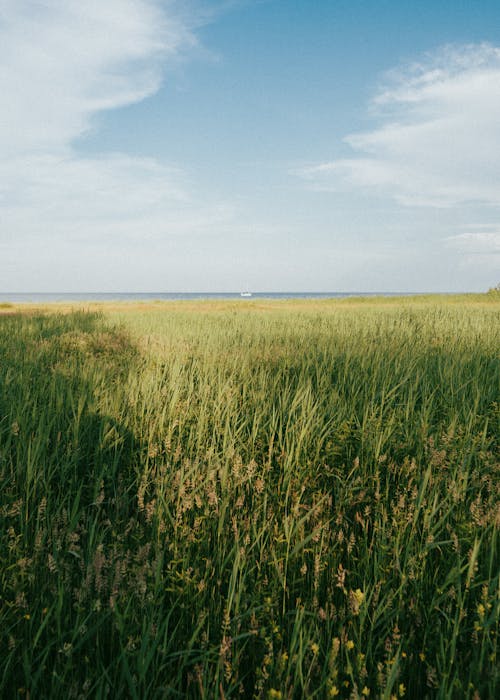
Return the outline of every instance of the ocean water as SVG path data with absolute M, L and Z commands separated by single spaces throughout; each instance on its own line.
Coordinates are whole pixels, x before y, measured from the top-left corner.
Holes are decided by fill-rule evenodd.
M 408 296 L 414 294 L 406 293 L 397 293 L 379 292 L 375 293 L 359 292 L 346 293 L 342 292 L 252 292 L 251 297 L 242 297 L 240 292 L 182 292 L 168 293 L 162 292 L 140 293 L 89 293 L 35 293 L 0 293 L 0 302 L 31 303 L 37 303 L 83 301 L 124 301 L 183 300 L 219 299 L 239 299 L 246 301 L 253 299 L 319 299 L 374 296 Z

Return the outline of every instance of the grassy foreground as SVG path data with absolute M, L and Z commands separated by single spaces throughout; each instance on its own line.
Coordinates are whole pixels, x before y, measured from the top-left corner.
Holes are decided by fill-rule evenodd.
M 499 500 L 500 301 L 495 294 L 477 298 L 355 302 L 214 302 L 102 307 L 100 311 L 4 310 L 0 325 L 0 696 L 7 698 L 388 698 L 495 698 L 500 694 L 498 631 L 500 612 Z

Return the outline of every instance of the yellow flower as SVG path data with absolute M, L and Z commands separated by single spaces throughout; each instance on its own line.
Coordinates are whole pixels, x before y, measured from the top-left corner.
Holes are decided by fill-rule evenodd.
M 349 606 L 351 611 L 353 615 L 358 615 L 361 606 L 365 598 L 365 594 L 359 588 L 349 592 Z
M 402 683 L 400 683 L 399 686 L 398 691 L 399 689 L 399 696 L 402 697 L 405 695 L 406 689 L 405 685 Z
M 420 651 L 419 656 L 420 660 L 423 661 L 424 661 L 426 657 L 425 658 L 425 653 L 421 652 Z
M 272 687 L 269 691 L 269 698 L 274 698 L 278 700 L 282 698 L 282 694 L 281 691 L 273 688 Z
M 334 697 L 338 695 L 339 695 L 339 690 L 336 685 L 332 686 L 329 692 L 330 697 Z
M 353 641 L 352 640 L 348 640 L 346 643 L 346 646 L 348 650 L 352 650 L 354 647 L 355 646 Z
M 483 619 L 485 615 L 485 607 L 481 602 L 477 607 L 477 612 L 480 619 Z
M 407 658 L 407 653 L 403 651 L 401 654 L 402 658 Z
M 365 595 L 363 591 L 362 592 L 359 588 L 354 591 L 354 596 L 358 603 L 358 605 L 361 605 L 363 602 L 365 598 Z
M 25 614 L 24 617 L 24 619 L 29 620 L 30 620 L 30 614 Z
M 316 655 L 317 655 L 319 651 L 319 646 L 318 644 L 313 642 L 310 646 L 311 646 L 311 650 L 315 656 Z
M 362 695 L 366 697 L 369 696 L 370 692 L 370 689 L 366 686 L 365 685 L 361 692 Z

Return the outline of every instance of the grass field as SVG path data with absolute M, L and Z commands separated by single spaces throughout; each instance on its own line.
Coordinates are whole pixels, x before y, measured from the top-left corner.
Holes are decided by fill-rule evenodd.
M 7 698 L 388 698 L 492 698 L 500 696 L 498 641 L 500 610 L 499 488 L 500 386 L 500 296 L 492 294 L 461 297 L 376 300 L 191 302 L 37 307 L 6 305 L 0 311 L 0 696 Z

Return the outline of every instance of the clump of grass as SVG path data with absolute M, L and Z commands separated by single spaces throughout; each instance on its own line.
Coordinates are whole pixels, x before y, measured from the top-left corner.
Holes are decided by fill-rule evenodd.
M 124 310 L 110 316 L 88 313 L 0 318 L 0 484 L 5 525 L 0 534 L 1 635 L 0 687 L 5 697 L 29 692 L 32 697 L 227 697 L 494 697 L 498 690 L 499 560 L 498 556 L 499 306 L 494 302 L 465 305 L 418 300 L 399 304 L 206 304 L 151 307 L 147 312 Z

